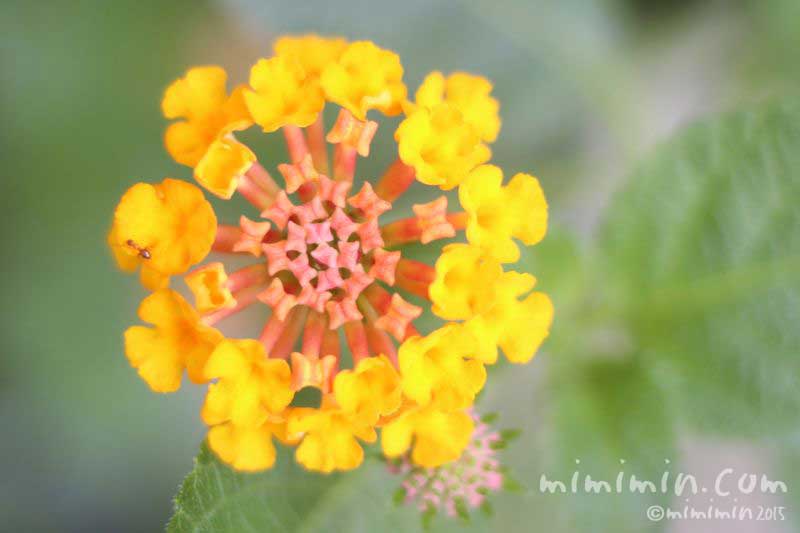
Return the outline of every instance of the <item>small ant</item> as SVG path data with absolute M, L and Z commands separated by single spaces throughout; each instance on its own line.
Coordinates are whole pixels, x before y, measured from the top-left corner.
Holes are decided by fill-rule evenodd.
M 152 258 L 150 251 L 146 247 L 144 248 L 139 247 L 132 239 L 129 239 L 126 244 L 131 247 L 138 251 L 138 255 L 142 258 L 146 260 Z

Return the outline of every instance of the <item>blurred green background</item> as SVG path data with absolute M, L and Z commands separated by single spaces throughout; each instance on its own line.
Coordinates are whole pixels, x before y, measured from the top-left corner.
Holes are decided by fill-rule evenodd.
M 190 177 L 190 171 L 171 162 L 162 145 L 161 93 L 167 84 L 195 64 L 221 64 L 238 83 L 255 60 L 269 53 L 272 39 L 284 33 L 314 32 L 370 39 L 401 54 L 412 91 L 428 70 L 469 70 L 494 80 L 504 125 L 493 159 L 510 174 L 523 171 L 537 174 L 548 197 L 552 219 L 551 239 L 528 254 L 543 290 L 554 295 L 557 309 L 555 337 L 532 364 L 521 369 L 497 368 L 484 397 L 485 406 L 500 411 L 506 424 L 523 428 L 526 436 L 507 453 L 528 492 L 500 499 L 497 514 L 510 530 L 531 531 L 531 517 L 547 531 L 592 530 L 592 522 L 576 519 L 576 500 L 544 498 L 535 491 L 539 474 L 554 463 L 566 440 L 585 458 L 649 452 L 701 469 L 721 457 L 774 477 L 797 475 L 796 426 L 756 424 L 773 410 L 699 367 L 689 380 L 698 389 L 718 387 L 743 398 L 741 406 L 725 406 L 709 395 L 709 416 L 729 417 L 712 438 L 679 421 L 665 430 L 658 417 L 701 408 L 657 401 L 631 416 L 618 414 L 653 390 L 684 386 L 655 360 L 618 357 L 629 333 L 605 321 L 572 322 L 567 301 L 578 288 L 598 282 L 592 258 L 579 250 L 597 248 L 597 228 L 611 196 L 655 145 L 694 119 L 792 93 L 800 80 L 800 2 L 793 0 L 719 1 L 682 0 L 444 1 L 362 2 L 351 0 L 282 3 L 256 0 L 194 1 L 8 1 L 0 3 L 0 54 L 3 70 L 0 100 L 2 315 L 0 342 L 0 531 L 158 531 L 168 521 L 177 487 L 188 472 L 205 432 L 198 415 L 203 391 L 188 387 L 169 397 L 153 395 L 129 367 L 122 352 L 122 331 L 133 322 L 142 291 L 134 279 L 117 272 L 103 242 L 118 197 L 136 180 L 159 181 L 163 176 Z M 585 369 L 580 358 L 587 344 L 608 348 L 601 365 Z M 629 439 L 611 443 L 597 435 L 592 425 L 617 427 Z M 623 257 L 634 274 L 649 256 L 631 251 Z M 797 396 L 795 366 L 786 368 L 785 394 Z M 627 512 L 616 499 L 601 512 L 624 518 Z M 768 524 L 740 531 L 787 531 L 792 525 Z M 800 356 L 793 338 L 780 346 L 781 355 Z M 770 336 L 798 326 L 792 313 Z M 388 146 L 382 146 L 370 159 L 389 163 Z M 662 329 L 654 333 L 669 338 L 676 330 Z

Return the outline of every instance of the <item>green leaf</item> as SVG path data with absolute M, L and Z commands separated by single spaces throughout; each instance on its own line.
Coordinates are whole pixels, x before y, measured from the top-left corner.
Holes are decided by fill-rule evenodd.
M 518 438 L 521 434 L 521 430 L 516 428 L 506 429 L 500 431 L 500 437 L 504 442 L 509 442 Z
M 490 517 L 494 516 L 494 510 L 492 505 L 489 500 L 484 500 L 480 507 L 481 511 L 483 512 L 485 516 Z
M 480 417 L 481 422 L 488 425 L 491 425 L 499 419 L 499 414 L 495 412 L 491 412 L 493 413 L 488 413 Z
M 421 521 L 429 521 L 436 531 L 465 531 L 463 522 L 452 517 L 436 516 L 435 509 L 428 513 L 419 511 L 415 505 L 396 505 L 392 496 L 401 478 L 390 473 L 384 465 L 366 461 L 359 469 L 339 474 L 325 475 L 304 471 L 284 449 L 280 450 L 274 468 L 262 473 L 238 473 L 219 461 L 204 442 L 192 472 L 186 477 L 175 500 L 175 512 L 167 527 L 169 533 L 204 532 L 222 533 L 273 532 L 302 532 L 307 533 L 332 532 L 417 531 Z M 485 520 L 474 520 L 471 526 L 476 531 L 486 530 Z
M 498 451 L 499 450 L 503 450 L 507 448 L 507 444 L 506 442 L 502 440 L 498 440 L 493 442 L 489 444 L 490 449 Z
M 407 493 L 405 488 L 401 486 L 397 488 L 393 495 L 393 502 L 397 507 L 403 504 L 406 498 Z
M 469 512 L 465 500 L 462 498 L 456 498 L 455 503 L 456 513 L 461 520 L 465 522 L 470 522 L 470 517 Z
M 644 162 L 612 203 L 601 233 L 601 253 L 608 258 L 602 281 L 608 302 L 622 302 L 632 342 L 647 358 L 646 365 L 658 375 L 659 383 L 669 389 L 676 409 L 698 428 L 740 434 L 797 427 L 800 399 L 796 392 L 800 373 L 800 328 L 796 327 L 800 309 L 800 159 L 800 106 L 792 102 L 736 113 L 690 127 Z
M 578 531 L 603 531 L 635 532 L 652 530 L 655 526 L 646 520 L 643 510 L 656 503 L 667 504 L 668 498 L 657 494 L 633 494 L 627 487 L 632 475 L 641 480 L 658 481 L 667 467 L 666 459 L 675 459 L 675 439 L 671 414 L 665 407 L 663 395 L 655 379 L 636 356 L 631 355 L 614 359 L 578 360 L 565 358 L 555 363 L 550 385 L 554 410 L 556 461 L 551 470 L 543 472 L 549 482 L 561 482 L 566 493 L 554 493 L 549 497 L 568 503 L 573 509 L 569 519 Z M 595 491 L 586 488 L 588 478 L 595 482 L 605 482 L 609 486 Z M 616 485 L 619 473 L 623 471 L 623 489 L 617 494 Z M 541 478 L 534 481 L 537 489 L 544 490 Z M 576 483 L 574 493 L 572 486 L 574 478 Z
M 250 474 L 238 473 L 218 461 L 204 442 L 193 470 L 184 481 L 175 500 L 175 512 L 167 527 L 168 532 L 190 532 L 212 531 L 217 532 L 273 531 L 294 531 L 305 521 L 309 501 L 314 501 L 339 481 L 339 475 L 328 476 L 316 475 L 301 470 L 287 453 L 279 453 L 274 469 L 262 473 Z
M 505 472 L 503 476 L 503 490 L 516 493 L 521 492 L 523 488 L 522 484 L 510 475 L 509 473 Z

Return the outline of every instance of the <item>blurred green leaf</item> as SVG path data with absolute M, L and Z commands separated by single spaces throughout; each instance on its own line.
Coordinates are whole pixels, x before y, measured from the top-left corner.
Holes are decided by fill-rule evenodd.
M 601 253 L 609 257 L 603 285 L 611 300 L 622 302 L 635 348 L 645 354 L 647 365 L 670 392 L 674 407 L 699 428 L 738 434 L 756 434 L 767 429 L 777 432 L 797 426 L 800 401 L 797 391 L 800 368 L 800 328 L 796 327 L 800 310 L 800 211 L 796 205 L 800 194 L 800 106 L 793 102 L 764 106 L 695 125 L 656 151 L 632 176 L 627 188 L 615 197 L 601 234 Z
M 654 378 L 636 357 L 629 356 L 585 361 L 563 360 L 556 362 L 550 384 L 553 394 L 557 458 L 556 473 L 548 476 L 549 481 L 558 480 L 567 485 L 567 493 L 571 492 L 572 476 L 577 473 L 577 493 L 568 495 L 573 512 L 569 518 L 578 531 L 612 530 L 633 532 L 659 530 L 659 525 L 648 522 L 643 512 L 647 507 L 656 503 L 665 503 L 668 498 L 660 494 L 635 494 L 628 489 L 631 476 L 657 483 L 666 468 L 665 459 L 675 458 L 675 438 L 671 415 L 665 407 L 663 395 Z M 591 492 L 585 487 L 588 477 L 595 481 L 606 481 L 610 491 Z M 616 482 L 620 472 L 624 473 L 622 494 L 616 494 Z

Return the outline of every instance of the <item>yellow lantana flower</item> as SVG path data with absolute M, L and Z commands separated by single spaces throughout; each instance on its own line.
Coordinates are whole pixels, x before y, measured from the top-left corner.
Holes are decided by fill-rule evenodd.
M 471 358 L 474 354 L 474 342 L 462 328 L 454 324 L 450 324 L 439 329 L 424 337 L 413 337 L 408 339 L 400 346 L 398 356 L 404 394 L 419 405 L 433 405 L 444 410 L 450 410 L 467 407 L 472 404 L 476 394 L 482 389 L 486 379 L 486 372 L 481 362 Z
M 321 77 L 322 85 L 329 100 L 340 105 L 350 111 L 358 120 L 366 120 L 366 114 L 371 109 L 376 109 L 387 115 L 398 115 L 402 110 L 402 104 L 407 94 L 407 89 L 402 80 L 403 69 L 399 56 L 395 53 L 378 47 L 373 43 L 366 40 L 350 43 L 336 62 L 328 65 L 323 71 Z
M 474 356 L 489 365 L 497 361 L 497 346 L 501 348 L 509 361 L 513 363 L 526 363 L 532 359 L 542 342 L 548 335 L 554 312 L 552 302 L 546 294 L 538 292 L 530 292 L 536 284 L 536 279 L 530 274 L 514 272 L 504 272 L 495 282 L 492 287 L 493 296 L 490 302 L 471 318 L 464 323 L 465 330 L 469 331 L 476 340 Z
M 288 434 L 293 436 L 302 435 L 302 441 L 297 448 L 295 456 L 298 462 L 310 470 L 329 473 L 335 470 L 349 470 L 359 467 L 363 460 L 363 450 L 357 439 L 372 443 L 378 438 L 372 425 L 365 422 L 356 414 L 345 411 L 332 405 L 324 405 L 320 408 L 293 408 L 288 419 Z
M 446 247 L 436 264 L 436 276 L 429 290 L 433 305 L 432 311 L 443 318 L 466 320 L 464 326 L 474 341 L 472 356 L 488 364 L 496 363 L 498 344 L 510 362 L 524 363 L 529 361 L 548 334 L 553 315 L 552 303 L 547 295 L 536 292 L 530 293 L 523 301 L 518 300 L 535 286 L 536 280 L 530 273 L 504 272 L 500 263 L 479 247 L 469 244 L 453 244 Z
M 204 366 L 209 356 L 223 337 L 220 332 L 201 323 L 198 314 L 177 292 L 169 289 L 162 289 L 152 294 L 143 300 L 139 308 L 138 314 L 142 321 L 154 324 L 154 328 L 142 326 L 132 326 L 125 331 L 125 352 L 131 365 L 138 370 L 139 374 L 154 392 L 173 392 L 179 389 L 183 372 L 186 368 L 190 380 L 196 383 L 204 383 L 208 381 L 203 371 Z
M 141 282 L 151 290 L 167 287 L 170 276 L 184 272 L 207 256 L 215 237 L 217 222 L 213 209 L 198 188 L 186 182 L 167 178 L 160 184 L 155 185 L 139 183 L 130 188 L 122 197 L 114 213 L 114 218 L 108 242 L 121 269 L 132 272 L 141 265 Z
M 141 269 L 142 283 L 155 292 L 141 303 L 139 315 L 153 327 L 133 326 L 125 332 L 126 357 L 153 390 L 165 392 L 178 389 L 185 369 L 193 382 L 211 382 L 200 415 L 209 428 L 208 443 L 217 458 L 239 471 L 257 471 L 272 467 L 276 458 L 274 439 L 295 447 L 295 459 L 309 470 L 328 472 L 353 469 L 364 461 L 363 442 L 374 442 L 381 427 L 385 454 L 432 468 L 465 457 L 451 472 L 475 462 L 472 452 L 464 452 L 476 421 L 470 410 L 487 377 L 485 365 L 495 362 L 501 349 L 512 363 L 529 360 L 548 333 L 554 309 L 546 295 L 534 291 L 535 277 L 503 269 L 503 263 L 519 258 L 518 246 L 539 242 L 547 227 L 547 206 L 535 177 L 518 173 L 505 187 L 501 170 L 486 164 L 501 125 L 490 81 L 466 73 L 430 73 L 416 92 L 415 103 L 408 102 L 399 56 L 370 42 L 307 35 L 280 38 L 274 45 L 274 56 L 257 62 L 250 70 L 249 83 L 227 90 L 225 70 L 215 66 L 193 67 L 166 89 L 161 103 L 164 115 L 173 122 L 165 132 L 166 148 L 178 162 L 193 167 L 195 180 L 209 192 L 225 200 L 237 192 L 250 206 L 227 224 L 219 223 L 200 188 L 169 178 L 159 185 L 137 184 L 125 193 L 116 209 L 108 241 L 119 264 L 125 270 Z M 379 125 L 366 117 L 371 110 L 406 115 L 394 133 L 396 152 L 383 177 L 353 186 Z M 283 179 L 276 179 L 234 135 L 256 123 L 267 133 L 282 129 L 288 158 L 274 163 Z M 461 212 L 443 198 L 413 204 L 408 216 L 398 212 L 410 203 L 402 197 L 416 181 L 446 190 L 460 187 Z M 242 313 L 265 305 L 266 322 L 246 340 L 224 339 L 221 332 Z M 463 230 L 469 243 L 447 245 L 435 265 L 408 256 L 404 244 L 456 237 Z M 294 392 L 309 387 L 320 389 L 320 407 L 293 407 Z M 187 273 L 184 279 L 194 296 L 195 308 L 167 286 L 172 275 Z M 420 336 L 418 318 L 427 310 L 451 323 Z M 471 488 L 498 484 L 496 471 Z M 476 439 L 479 447 L 500 437 L 489 434 Z M 326 105 L 337 107 L 337 120 L 331 125 Z M 195 267 L 214 249 L 214 262 Z M 448 509 L 457 503 L 441 500 Z
M 302 437 L 302 442 L 296 452 L 297 460 L 310 470 L 329 472 L 336 470 L 348 470 L 358 467 L 363 459 L 363 451 L 357 439 L 373 443 L 376 438 L 374 427 L 380 417 L 393 414 L 401 404 L 401 393 L 399 376 L 391 362 L 383 355 L 361 359 L 353 370 L 340 371 L 334 382 L 333 394 L 324 396 L 321 409 L 296 408 L 292 410 L 288 422 L 288 434 Z
M 465 122 L 462 113 L 454 107 L 447 103 L 437 105 L 430 109 L 419 107 L 402 122 L 394 134 L 398 144 L 399 156 L 403 163 L 415 168 L 417 180 L 425 184 L 438 186 L 445 191 L 458 186 L 472 169 L 490 159 L 491 151 L 487 145 L 483 144 L 477 132 Z
M 435 277 L 428 290 L 432 303 L 432 312 L 442 318 L 452 320 L 467 319 L 478 313 L 490 303 L 494 295 L 493 290 L 495 282 L 502 274 L 502 267 L 499 262 L 488 256 L 478 247 L 460 243 L 454 243 L 444 247 L 435 265 Z
M 397 372 L 393 365 L 385 355 L 365 358 L 358 362 L 354 370 L 344 370 L 339 372 L 335 379 L 333 388 L 336 400 L 343 410 L 352 413 L 374 425 L 381 416 L 389 415 L 399 408 L 401 401 L 401 393 L 400 380 Z
M 252 68 L 250 74 L 250 89 L 245 90 L 244 96 L 248 108 L 255 122 L 261 126 L 265 132 L 272 132 L 286 125 L 306 127 L 315 121 L 325 102 L 322 90 L 317 79 L 309 74 L 295 57 L 277 56 L 269 59 L 260 59 Z
M 204 421 L 211 426 L 230 421 L 237 426 L 255 427 L 272 415 L 280 415 L 292 400 L 294 394 L 291 388 L 291 371 L 287 362 L 283 359 L 268 359 L 263 344 L 255 340 L 225 340 L 219 344 L 209 358 L 204 368 L 206 379 L 218 379 L 209 388 L 201 414 Z
M 247 147 L 233 139 L 232 132 L 245 129 L 253 123 L 243 99 L 243 85 L 238 86 L 228 97 L 226 89 L 227 74 L 222 68 L 215 66 L 191 68 L 184 77 L 173 82 L 166 90 L 162 102 L 162 112 L 167 119 L 184 119 L 169 126 L 165 133 L 165 144 L 169 153 L 177 162 L 195 169 L 195 178 L 212 193 L 223 198 L 230 198 L 236 187 L 236 181 L 249 167 L 256 158 Z
M 476 130 L 483 141 L 491 143 L 495 141 L 499 132 L 501 124 L 499 116 L 499 102 L 491 96 L 492 86 L 491 82 L 483 77 L 461 72 L 452 73 L 446 78 L 441 72 L 435 71 L 428 74 L 414 96 L 416 105 L 432 108 L 443 102 L 448 103 L 461 112 L 465 122 Z
M 256 426 L 238 426 L 230 422 L 217 425 L 210 428 L 208 434 L 208 442 L 210 447 L 222 460 L 237 470 L 253 472 L 270 468 L 275 464 L 276 452 L 272 438 L 275 437 L 284 444 L 292 444 L 293 442 L 285 438 L 285 423 L 273 423 L 266 421 Z
M 275 460 L 275 450 L 271 436 L 277 436 L 282 442 L 286 442 L 284 412 L 294 396 L 290 386 L 291 372 L 286 361 L 282 359 L 268 359 L 262 344 L 254 340 L 226 340 L 221 342 L 210 356 L 204 368 L 207 379 L 218 379 L 209 388 L 201 413 L 204 422 L 209 425 L 209 446 L 227 463 L 240 470 L 255 471 L 271 467 Z
M 276 56 L 294 57 L 302 66 L 308 76 L 319 77 L 326 66 L 338 60 L 348 45 L 347 41 L 343 38 L 327 38 L 312 34 L 310 35 L 281 37 L 275 43 L 273 47 Z
M 459 188 L 460 203 L 468 214 L 466 232 L 469 242 L 487 250 L 492 256 L 503 262 L 518 261 L 520 254 L 519 249 L 512 239 L 518 237 L 526 246 L 534 245 L 543 239 L 547 228 L 547 205 L 544 195 L 537 179 L 527 174 L 517 173 L 506 186 L 502 186 L 503 174 L 501 168 L 491 165 L 483 165 L 473 170 Z
M 470 440 L 474 427 L 474 423 L 469 415 L 463 410 L 449 412 L 440 410 L 433 406 L 421 407 L 412 405 L 406 408 L 402 413 L 383 426 L 381 440 L 383 453 L 388 457 L 397 457 L 407 452 L 413 442 L 412 461 L 423 467 L 433 468 L 458 459 Z

